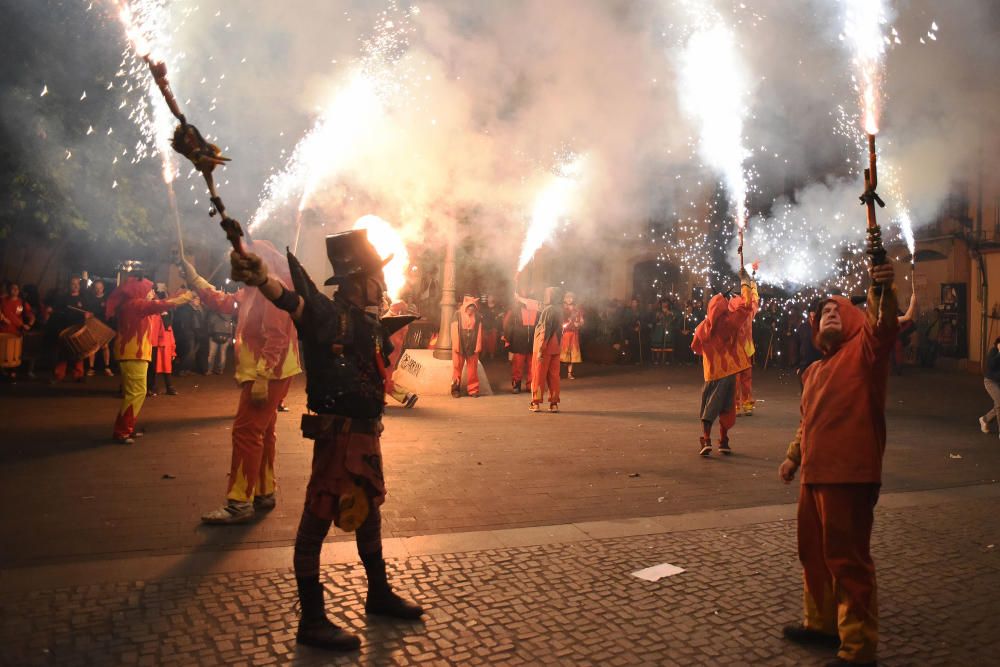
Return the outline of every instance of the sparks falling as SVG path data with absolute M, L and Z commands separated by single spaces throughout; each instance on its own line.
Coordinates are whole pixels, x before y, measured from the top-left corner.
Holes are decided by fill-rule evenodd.
M 176 163 L 170 145 L 174 124 L 174 118 L 162 97 L 153 79 L 148 73 L 144 59 L 149 58 L 156 62 L 170 62 L 170 16 L 167 0 L 145 0 L 129 2 L 112 0 L 135 57 L 123 56 L 123 67 L 118 73 L 132 85 L 146 91 L 142 100 L 133 107 L 130 117 L 137 125 L 146 142 L 137 147 L 136 161 L 151 153 L 159 154 L 162 164 L 162 178 L 169 186 L 177 176 Z

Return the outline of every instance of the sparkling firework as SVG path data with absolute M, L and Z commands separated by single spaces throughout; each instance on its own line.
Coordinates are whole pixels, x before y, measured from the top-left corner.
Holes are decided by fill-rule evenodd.
M 575 198 L 578 193 L 584 158 L 579 157 L 560 165 L 547 184 L 535 199 L 531 217 L 519 257 L 517 272 L 521 272 L 542 245 L 552 236 L 562 219 L 571 212 Z
M 749 76 L 739 51 L 735 35 L 709 3 L 693 0 L 682 3 L 694 27 L 681 53 L 678 87 L 682 111 L 697 123 L 699 128 L 698 151 L 702 159 L 721 175 L 733 205 L 738 229 L 742 230 L 746 224 L 747 179 L 743 164 L 752 153 L 744 146 L 744 124 L 750 92 Z
M 406 274 L 409 267 L 409 257 L 405 242 L 391 224 L 378 216 L 369 214 L 362 217 L 355 222 L 352 229 L 363 229 L 367 230 L 368 239 L 380 256 L 384 259 L 391 255 L 392 258 L 384 268 L 387 292 L 390 298 L 394 300 L 398 299 L 406 283 Z
M 307 200 L 324 181 L 334 178 L 350 165 L 369 141 L 376 136 L 375 130 L 385 117 L 389 101 L 404 91 L 405 74 L 396 71 L 395 65 L 408 47 L 408 35 L 412 30 L 407 16 L 418 13 L 416 7 L 401 11 L 395 3 L 381 13 L 371 38 L 363 42 L 364 57 L 351 71 L 345 83 L 331 95 L 313 126 L 298 142 L 284 168 L 269 178 L 265 184 L 261 203 L 251 219 L 249 227 L 252 231 L 267 221 L 279 210 L 298 198 L 300 214 Z
M 843 0 L 845 6 L 843 39 L 848 43 L 851 49 L 853 63 L 857 70 L 856 81 L 861 102 L 863 126 L 867 134 L 875 135 L 879 132 L 880 98 L 880 86 L 886 45 L 891 41 L 883 34 L 883 27 L 888 21 L 888 11 L 885 0 Z
M 136 148 L 134 161 L 139 161 L 152 152 L 160 156 L 162 164 L 162 178 L 167 185 L 171 184 L 177 176 L 177 167 L 170 145 L 175 120 L 148 71 L 144 58 L 150 57 L 154 62 L 165 62 L 169 64 L 171 59 L 170 40 L 170 17 L 167 0 L 142 0 L 130 2 L 111 0 L 136 58 L 127 49 L 123 56 L 122 68 L 117 72 L 127 83 L 126 89 L 140 89 L 146 91 L 141 101 L 133 107 L 129 117 L 136 123 L 144 139 Z M 172 205 L 176 207 L 175 199 L 171 198 Z M 123 100 L 122 106 L 127 105 L 127 101 Z
M 277 211 L 299 196 L 299 212 L 304 207 L 311 189 L 318 183 L 336 175 L 342 168 L 350 163 L 385 113 L 385 108 L 379 95 L 377 83 L 360 68 L 355 71 L 344 87 L 335 92 L 314 126 L 298 143 L 283 170 L 269 178 L 265 185 L 265 196 L 250 222 L 251 232 L 267 221 Z

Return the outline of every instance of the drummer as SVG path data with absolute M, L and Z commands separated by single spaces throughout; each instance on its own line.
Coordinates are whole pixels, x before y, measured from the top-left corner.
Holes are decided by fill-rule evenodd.
M 29 304 L 20 298 L 20 286 L 15 282 L 6 283 L 4 292 L 0 297 L 0 334 L 5 334 L 22 339 L 24 332 L 32 327 L 35 321 L 35 317 Z M 15 379 L 17 367 L 12 365 L 6 369 L 11 379 Z M 12 364 L 17 364 L 20 356 L 20 340 L 17 341 L 18 355 L 12 360 Z
M 53 377 L 53 384 L 61 381 L 66 377 L 68 365 L 72 364 L 72 379 L 78 382 L 84 381 L 84 361 L 59 343 L 59 334 L 67 327 L 83 323 L 85 319 L 93 316 L 86 309 L 86 298 L 81 289 L 81 277 L 73 276 L 70 280 L 68 292 L 60 294 L 53 303 L 53 310 L 46 327 L 46 338 L 48 343 L 55 350 L 56 360 Z

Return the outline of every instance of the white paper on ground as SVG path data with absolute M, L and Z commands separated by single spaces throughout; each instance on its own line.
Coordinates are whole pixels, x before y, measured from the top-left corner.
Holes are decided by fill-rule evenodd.
M 668 563 L 664 563 L 658 565 L 643 569 L 632 573 L 632 575 L 647 581 L 654 582 L 662 578 L 668 577 L 685 572 L 684 569 Z

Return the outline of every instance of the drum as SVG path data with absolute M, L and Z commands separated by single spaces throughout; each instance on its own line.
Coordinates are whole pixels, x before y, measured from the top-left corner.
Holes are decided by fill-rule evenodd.
M 22 339 L 19 335 L 7 333 L 0 333 L 0 368 L 15 368 L 21 365 L 22 343 Z
M 78 359 L 83 359 L 92 354 L 111 341 L 115 335 L 115 331 L 96 318 L 90 317 L 82 324 L 68 327 L 62 330 L 59 335 L 61 343 Z

